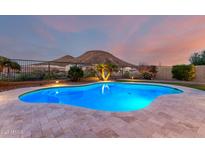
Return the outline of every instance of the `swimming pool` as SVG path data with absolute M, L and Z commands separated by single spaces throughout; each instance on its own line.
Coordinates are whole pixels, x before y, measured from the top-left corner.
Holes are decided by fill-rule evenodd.
M 74 106 L 83 107 L 96 110 L 109 111 L 117 112 L 130 111 L 139 110 L 146 107 L 152 103 L 154 99 L 155 99 L 159 96 L 173 94 L 178 94 L 183 92 L 181 90 L 166 86 L 143 84 L 122 83 L 116 82 L 108 82 L 104 83 L 96 83 L 87 85 L 77 86 L 55 87 L 51 88 L 47 88 L 29 92 L 19 96 L 20 100 L 26 103 L 46 103 L 65 104 Z

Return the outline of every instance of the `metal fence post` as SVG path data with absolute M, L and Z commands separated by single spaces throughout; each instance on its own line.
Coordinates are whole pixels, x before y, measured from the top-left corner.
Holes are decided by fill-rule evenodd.
M 47 80 L 51 80 L 54 76 L 57 79 L 67 78 L 67 71 L 65 72 L 66 68 L 67 70 L 66 66 L 68 67 L 72 65 L 73 66 L 77 66 L 82 67 L 83 65 L 83 63 L 71 63 L 64 61 L 50 61 L 36 60 L 16 59 L 11 59 L 11 61 L 13 61 L 19 64 L 20 66 L 20 70 L 17 74 L 17 70 L 13 69 L 8 70 L 8 67 L 0 68 L 0 81 L 3 80 L 5 80 L 9 81 L 18 79 L 18 81 L 27 81 L 40 80 L 44 80 L 45 74 L 47 78 Z
M 121 67 L 122 74 L 121 78 L 123 78 L 123 67 Z
M 48 61 L 48 71 L 49 81 L 50 79 L 50 63 Z

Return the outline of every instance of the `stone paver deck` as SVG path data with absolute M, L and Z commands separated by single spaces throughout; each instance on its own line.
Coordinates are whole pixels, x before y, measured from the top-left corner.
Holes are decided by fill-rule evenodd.
M 84 108 L 69 106 L 70 105 L 40 104 L 29 104 L 23 103 L 18 100 L 18 96 L 22 93 L 40 88 L 41 87 L 24 88 L 7 91 L 0 93 L 0 137 L 205 137 L 205 92 L 203 91 L 177 86 L 168 86 L 172 87 L 176 87 L 185 91 L 181 94 L 161 96 L 156 99 L 151 105 L 144 109 L 132 112 L 109 112 L 97 111 Z

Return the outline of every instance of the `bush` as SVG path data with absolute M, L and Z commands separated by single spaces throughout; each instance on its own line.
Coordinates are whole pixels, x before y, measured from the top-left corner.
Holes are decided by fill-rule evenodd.
M 38 80 L 42 80 L 42 78 L 41 78 L 35 74 L 31 73 L 32 74 L 20 74 L 16 79 L 16 80 L 21 81 L 31 81 Z
M 138 71 L 142 74 L 142 78 L 146 79 L 143 77 L 146 76 L 144 77 L 153 76 L 151 77 L 152 79 L 156 77 L 157 71 L 157 67 L 153 65 L 139 65 L 138 67 Z
M 142 78 L 148 80 L 152 80 L 154 78 L 154 74 L 150 72 L 143 72 L 142 74 Z
M 22 81 L 28 81 L 39 80 L 43 80 L 45 75 L 45 73 L 44 72 L 39 70 L 36 70 L 30 73 L 25 73 L 27 74 L 22 73 L 18 75 L 17 80 Z
M 131 75 L 129 71 L 125 71 L 123 74 L 123 78 L 131 78 Z
M 28 73 L 30 72 L 26 73 L 18 73 L 18 74 L 16 73 L 15 75 L 16 79 L 14 80 L 23 81 L 27 81 L 42 80 L 48 80 L 61 79 L 65 79 L 67 77 L 67 73 L 63 72 L 59 72 L 53 71 L 49 72 L 44 70 L 33 70 L 35 71 Z
M 189 81 L 193 80 L 195 77 L 195 69 L 194 65 L 176 65 L 172 67 L 172 70 L 173 78 L 180 80 Z
M 71 80 L 72 81 L 78 81 L 82 78 L 84 74 L 82 69 L 79 67 L 77 66 L 73 66 L 69 68 L 71 69 L 68 71 L 68 76 Z
M 84 76 L 85 78 L 90 77 L 96 77 L 96 73 L 97 74 L 96 70 L 92 69 L 86 69 L 84 72 Z
M 45 71 L 41 70 L 36 70 L 32 72 L 33 77 L 37 79 L 38 80 L 43 80 L 45 75 L 46 75 Z
M 151 72 L 153 76 L 153 78 L 155 78 L 157 73 L 157 67 L 152 65 L 151 67 L 150 65 L 150 71 L 148 72 Z
M 48 79 L 54 80 L 52 79 L 57 79 L 57 77 L 55 73 L 51 72 L 50 73 L 46 73 L 43 78 L 45 80 L 50 80 Z
M 67 77 L 66 73 L 62 72 L 55 72 L 51 71 L 50 73 L 48 72 L 47 71 L 43 79 L 46 80 L 52 79 L 50 80 L 59 79 L 65 79 Z

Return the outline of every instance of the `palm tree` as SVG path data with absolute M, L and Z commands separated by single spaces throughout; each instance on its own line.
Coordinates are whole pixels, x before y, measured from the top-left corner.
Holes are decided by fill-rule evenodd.
M 112 73 L 112 72 L 117 70 L 117 66 L 113 64 L 98 64 L 96 67 L 97 71 L 100 73 L 101 77 L 103 80 L 103 81 L 107 81 Z
M 9 76 L 10 70 L 10 69 L 14 70 L 19 71 L 21 70 L 21 66 L 16 62 L 12 61 L 5 57 L 1 56 L 0 57 L 0 72 L 3 72 L 3 69 L 6 68 L 7 68 L 7 73 Z
M 100 74 L 102 79 L 105 80 L 105 65 L 103 64 L 98 64 L 96 67 L 97 70 Z
M 9 59 L 5 57 L 1 56 L 0 57 L 0 72 L 3 72 L 3 70 L 6 65 L 9 61 Z
M 7 67 L 8 71 L 7 73 L 10 74 L 10 69 L 17 71 L 20 71 L 21 70 L 21 66 L 16 62 L 10 61 L 8 63 L 7 62 L 5 66 Z

